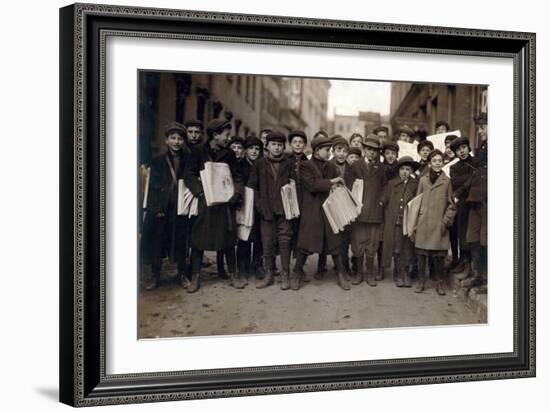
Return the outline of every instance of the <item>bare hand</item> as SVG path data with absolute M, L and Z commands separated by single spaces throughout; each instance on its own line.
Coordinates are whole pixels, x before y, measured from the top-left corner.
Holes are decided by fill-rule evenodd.
M 330 180 L 331 184 L 337 184 L 339 183 L 344 184 L 344 179 L 343 181 L 342 177 L 338 177 L 334 178 Z

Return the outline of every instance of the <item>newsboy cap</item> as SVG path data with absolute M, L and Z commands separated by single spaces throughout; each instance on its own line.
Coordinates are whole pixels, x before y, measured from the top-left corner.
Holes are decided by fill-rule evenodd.
M 453 134 L 450 134 L 445 137 L 444 142 L 446 144 L 453 141 L 458 138 L 458 136 Z
M 418 162 L 414 161 L 412 157 L 410 156 L 403 156 L 398 160 L 397 165 L 397 169 L 401 168 L 402 166 L 406 165 L 410 166 L 415 172 L 419 167 L 420 165 Z
M 290 132 L 288 136 L 288 142 L 291 143 L 294 137 L 299 137 L 303 139 L 304 143 L 307 143 L 307 137 L 304 131 L 300 130 L 294 130 Z
M 203 122 L 199 120 L 195 119 L 190 119 L 185 122 L 185 127 L 198 127 L 202 130 L 204 127 Z
M 218 133 L 227 128 L 231 129 L 231 125 L 230 121 L 221 119 L 212 119 L 208 124 L 207 129 L 207 133 L 209 137 L 213 137 L 213 133 Z
M 392 141 L 385 141 L 383 145 L 383 150 L 384 150 L 388 149 L 396 152 L 397 154 L 399 151 L 399 145 L 396 143 Z
M 283 133 L 276 131 L 271 131 L 267 134 L 266 139 L 267 142 L 273 141 L 283 143 L 285 143 L 286 139 Z
M 360 149 L 356 147 L 351 147 L 348 152 L 348 156 L 352 154 L 355 154 L 359 156 L 360 157 L 362 157 L 362 153 Z
M 349 144 L 347 140 L 342 136 L 338 134 L 334 135 L 330 138 L 333 147 L 337 145 L 343 145 L 347 147 L 349 147 Z
M 184 138 L 187 134 L 185 128 L 181 123 L 175 121 L 170 123 L 165 127 L 165 136 L 167 136 L 172 132 L 177 132 L 181 134 Z
M 239 136 L 233 136 L 230 138 L 229 145 L 236 143 L 240 144 L 244 146 L 245 141 L 243 137 Z
M 332 143 L 329 138 L 323 135 L 319 135 L 315 137 L 314 137 L 311 143 L 311 147 L 314 152 L 317 148 L 321 148 L 326 146 L 330 146 L 333 144 Z
M 412 137 L 414 136 L 414 130 L 408 126 L 406 125 L 402 126 L 398 129 L 399 133 L 404 133 Z
M 249 136 L 245 139 L 244 146 L 246 148 L 256 145 L 260 147 L 260 150 L 263 149 L 263 145 L 262 140 L 255 136 Z
M 327 132 L 323 130 L 320 130 L 315 133 L 314 138 L 320 135 L 322 135 L 326 137 L 327 138 L 329 138 L 329 136 Z
M 380 149 L 380 143 L 379 139 L 376 135 L 372 134 L 369 134 L 362 142 L 365 147 L 368 147 L 376 149 Z
M 453 152 L 454 152 L 462 145 L 467 145 L 469 150 L 471 151 L 470 143 L 468 138 L 464 136 L 465 137 L 461 137 L 457 138 L 451 142 L 450 147 Z
M 389 133 L 389 128 L 385 126 L 379 126 L 377 127 L 372 130 L 373 134 L 378 134 L 378 133 L 383 131 L 384 132 L 387 134 Z
M 417 153 L 418 151 L 418 154 L 423 147 L 427 147 L 431 150 L 430 151 L 434 150 L 434 146 L 432 142 L 429 140 L 424 140 L 420 142 L 419 142 L 417 146 Z

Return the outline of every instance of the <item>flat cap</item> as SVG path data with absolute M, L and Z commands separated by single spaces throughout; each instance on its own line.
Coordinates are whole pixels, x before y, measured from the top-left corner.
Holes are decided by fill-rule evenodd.
M 418 162 L 414 161 L 412 157 L 408 156 L 404 156 L 399 159 L 397 163 L 397 167 L 398 169 L 402 166 L 406 165 L 410 166 L 415 172 L 419 167 L 420 165 Z
M 190 119 L 185 122 L 185 127 L 198 127 L 202 129 L 204 128 L 203 122 L 199 120 L 195 119 Z
M 243 137 L 239 136 L 233 136 L 230 138 L 229 145 L 236 143 L 240 144 L 244 146 L 245 141 Z
M 360 149 L 356 147 L 351 147 L 348 152 L 348 155 L 355 154 L 359 156 L 360 157 L 362 157 L 362 153 Z
M 165 128 L 165 136 L 167 136 L 172 132 L 177 132 L 181 134 L 184 138 L 187 134 L 184 125 L 178 122 L 173 122 L 169 123 Z
M 347 147 L 349 147 L 349 142 L 342 136 L 338 134 L 334 135 L 330 138 L 333 147 L 337 145 L 343 145 Z
M 263 145 L 262 140 L 255 136 L 249 136 L 245 139 L 244 146 L 246 148 L 256 145 L 260 147 L 260 150 L 263 149 Z
M 414 130 L 408 126 L 406 125 L 402 126 L 398 129 L 399 133 L 404 133 L 412 137 L 414 136 Z
M 446 145 L 449 142 L 451 142 L 458 138 L 458 136 L 453 134 L 450 134 L 445 137 L 444 142 Z
M 396 152 L 397 154 L 399 151 L 399 145 L 396 143 L 392 141 L 385 141 L 383 145 L 383 149 L 385 150 L 388 149 Z
M 276 131 L 270 131 L 266 136 L 266 141 L 268 142 L 273 141 L 283 143 L 285 143 L 286 139 L 283 133 Z
M 452 151 L 456 151 L 460 146 L 465 144 L 466 145 L 468 146 L 469 150 L 471 150 L 469 139 L 465 136 L 463 137 L 461 137 L 457 138 L 451 142 L 450 147 Z
M 385 126 L 379 126 L 375 128 L 374 127 L 373 132 L 372 130 L 373 134 L 378 134 L 380 132 L 385 132 L 387 135 L 389 132 L 389 128 Z
M 230 121 L 223 119 L 213 119 L 208 123 L 207 128 L 207 132 L 210 137 L 211 137 L 213 133 L 218 133 L 223 130 L 227 128 L 231 129 L 231 125 Z
M 300 130 L 294 130 L 290 132 L 288 136 L 288 142 L 290 143 L 294 137 L 301 137 L 304 141 L 304 143 L 307 143 L 307 137 L 304 131 Z
M 311 143 L 311 147 L 314 152 L 317 148 L 321 148 L 326 146 L 330 146 L 333 144 L 332 143 L 329 138 L 323 135 L 319 135 L 315 137 L 314 137 Z

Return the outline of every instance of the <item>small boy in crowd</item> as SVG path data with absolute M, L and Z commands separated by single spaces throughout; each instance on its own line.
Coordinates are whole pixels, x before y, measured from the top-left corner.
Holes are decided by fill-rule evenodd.
M 187 134 L 187 143 L 189 147 L 199 144 L 199 145 L 203 143 L 203 127 L 204 129 L 203 123 L 199 120 L 193 119 L 185 122 L 185 126 Z
M 379 139 L 381 145 L 383 145 L 388 141 L 389 131 L 388 127 L 383 126 L 379 126 L 373 129 L 373 134 L 377 136 Z
M 351 165 L 356 162 L 362 159 L 362 150 L 356 147 L 350 147 L 347 158 L 348 164 Z
M 391 267 L 392 255 L 394 262 L 394 280 L 397 287 L 410 287 L 412 286 L 409 274 L 409 268 L 415 261 L 414 245 L 408 236 L 403 234 L 403 217 L 406 205 L 410 201 L 416 196 L 419 181 L 411 176 L 420 165 L 409 156 L 403 156 L 397 163 L 398 176 L 388 182 L 381 200 L 384 210 L 383 250 L 382 259 L 382 267 L 387 268 Z
M 363 138 L 361 134 L 357 133 L 353 133 L 349 138 L 349 147 L 352 148 L 357 148 L 361 150 L 363 149 Z
M 419 179 L 417 194 L 422 196 L 414 239 L 415 247 L 418 261 L 419 277 L 416 285 L 415 292 L 419 293 L 424 290 L 428 275 L 427 271 L 428 263 L 431 258 L 433 268 L 432 277 L 437 281 L 436 290 L 438 294 L 445 295 L 445 289 L 444 284 L 445 280 L 444 259 L 450 246 L 448 231 L 454 220 L 456 213 L 456 208 L 452 198 L 452 190 L 451 181 L 442 170 L 443 164 L 443 153 L 437 149 L 431 152 L 428 158 L 430 165 L 429 172 Z
M 419 166 L 416 172 L 415 172 L 417 176 L 421 177 L 429 172 L 429 163 L 428 158 L 430 153 L 434 150 L 434 146 L 432 142 L 428 140 L 424 140 L 417 144 L 417 151 L 420 157 Z
M 358 268 L 357 272 L 352 275 L 352 284 L 356 285 L 361 283 L 364 276 L 371 287 L 377 285 L 374 273 L 374 257 L 378 249 L 381 233 L 381 227 L 383 220 L 383 210 L 380 202 L 383 190 L 387 181 L 385 170 L 378 160 L 380 156 L 380 141 L 375 135 L 368 135 L 364 141 L 366 161 L 355 162 L 351 168 L 351 184 L 357 179 L 363 180 L 364 185 L 361 212 L 351 227 L 351 243 L 352 253 Z M 366 257 L 366 276 L 363 271 L 363 265 Z
M 245 157 L 244 138 L 243 138 L 239 136 L 232 136 L 229 143 L 229 148 L 234 152 L 237 159 L 239 161 L 243 160 Z
M 398 176 L 398 164 L 397 160 L 399 149 L 399 145 L 396 143 L 391 141 L 387 141 L 382 145 L 383 149 L 383 166 L 385 170 L 388 181 L 393 179 Z
M 412 143 L 414 138 L 414 130 L 408 126 L 406 125 L 401 127 L 400 127 L 398 131 L 398 136 L 397 140 L 409 143 Z
M 456 158 L 454 151 L 451 148 L 451 143 L 458 137 L 455 135 L 450 134 L 446 136 L 444 141 L 445 145 L 445 149 L 444 164 L 445 165 L 452 161 Z
M 182 287 L 186 288 L 190 284 L 186 275 L 186 264 L 188 247 L 187 242 L 187 228 L 188 220 L 186 216 L 177 215 L 178 180 L 182 178 L 184 166 L 189 158 L 186 143 L 186 133 L 184 125 L 174 122 L 168 125 L 165 130 L 165 144 L 167 149 L 165 153 L 151 160 L 150 184 L 146 219 L 144 225 L 144 253 L 144 260 L 151 263 L 153 276 L 152 280 L 148 281 L 145 286 L 146 290 L 153 290 L 159 286 L 161 272 L 162 258 L 167 254 L 172 262 L 177 262 L 178 278 Z M 151 250 L 149 256 L 146 250 Z
M 286 219 L 281 194 L 281 188 L 295 178 L 294 165 L 284 153 L 286 137 L 281 133 L 272 131 L 266 135 L 267 149 L 267 154 L 254 163 L 247 185 L 255 190 L 255 208 L 260 216 L 260 226 L 265 276 L 255 287 L 259 289 L 267 287 L 274 283 L 274 271 L 277 245 L 279 250 L 281 263 L 281 290 L 287 290 L 291 288 L 296 290 L 300 287 L 295 278 L 290 279 L 290 243 L 292 236 L 292 226 L 290 221 Z

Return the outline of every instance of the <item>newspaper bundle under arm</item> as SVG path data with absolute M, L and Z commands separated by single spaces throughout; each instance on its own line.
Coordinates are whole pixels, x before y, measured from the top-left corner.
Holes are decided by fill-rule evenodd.
M 289 183 L 281 187 L 280 193 L 285 214 L 285 219 L 290 220 L 299 217 L 300 213 L 295 181 L 291 178 Z
M 454 135 L 461 138 L 461 134 L 460 130 L 455 130 L 450 132 L 431 135 L 426 138 L 427 140 L 432 142 L 434 146 L 434 149 L 438 149 L 444 153 L 446 149 L 445 144 L 445 138 L 449 135 Z
M 245 187 L 244 194 L 244 200 L 242 205 L 236 211 L 236 219 L 238 227 L 238 238 L 243 241 L 248 241 L 254 221 L 254 190 L 249 187 Z
M 339 233 L 337 232 L 343 231 L 345 227 L 355 220 L 360 213 L 360 208 L 358 203 L 351 191 L 344 186 L 338 186 L 333 188 L 322 206 L 326 217 L 335 235 Z
M 357 202 L 358 204 L 358 211 L 361 212 L 362 207 L 362 203 L 364 188 L 364 180 L 362 179 L 355 179 L 355 180 L 352 186 L 352 194 Z
M 234 194 L 234 186 L 230 168 L 228 164 L 215 162 L 206 162 L 204 165 L 204 169 L 200 171 L 200 177 L 207 206 L 209 206 L 226 203 L 231 199 Z
M 178 215 L 184 215 L 193 216 L 198 214 L 198 198 L 193 195 L 189 188 L 185 186 L 183 179 L 178 179 L 178 189 L 177 212 Z
M 450 167 L 459 161 L 459 160 L 456 156 L 455 158 L 444 166 L 443 165 L 442 170 L 450 179 Z
M 412 236 L 416 228 L 419 213 L 422 200 L 422 194 L 420 194 L 408 202 L 405 208 L 403 218 L 403 234 L 408 237 Z

